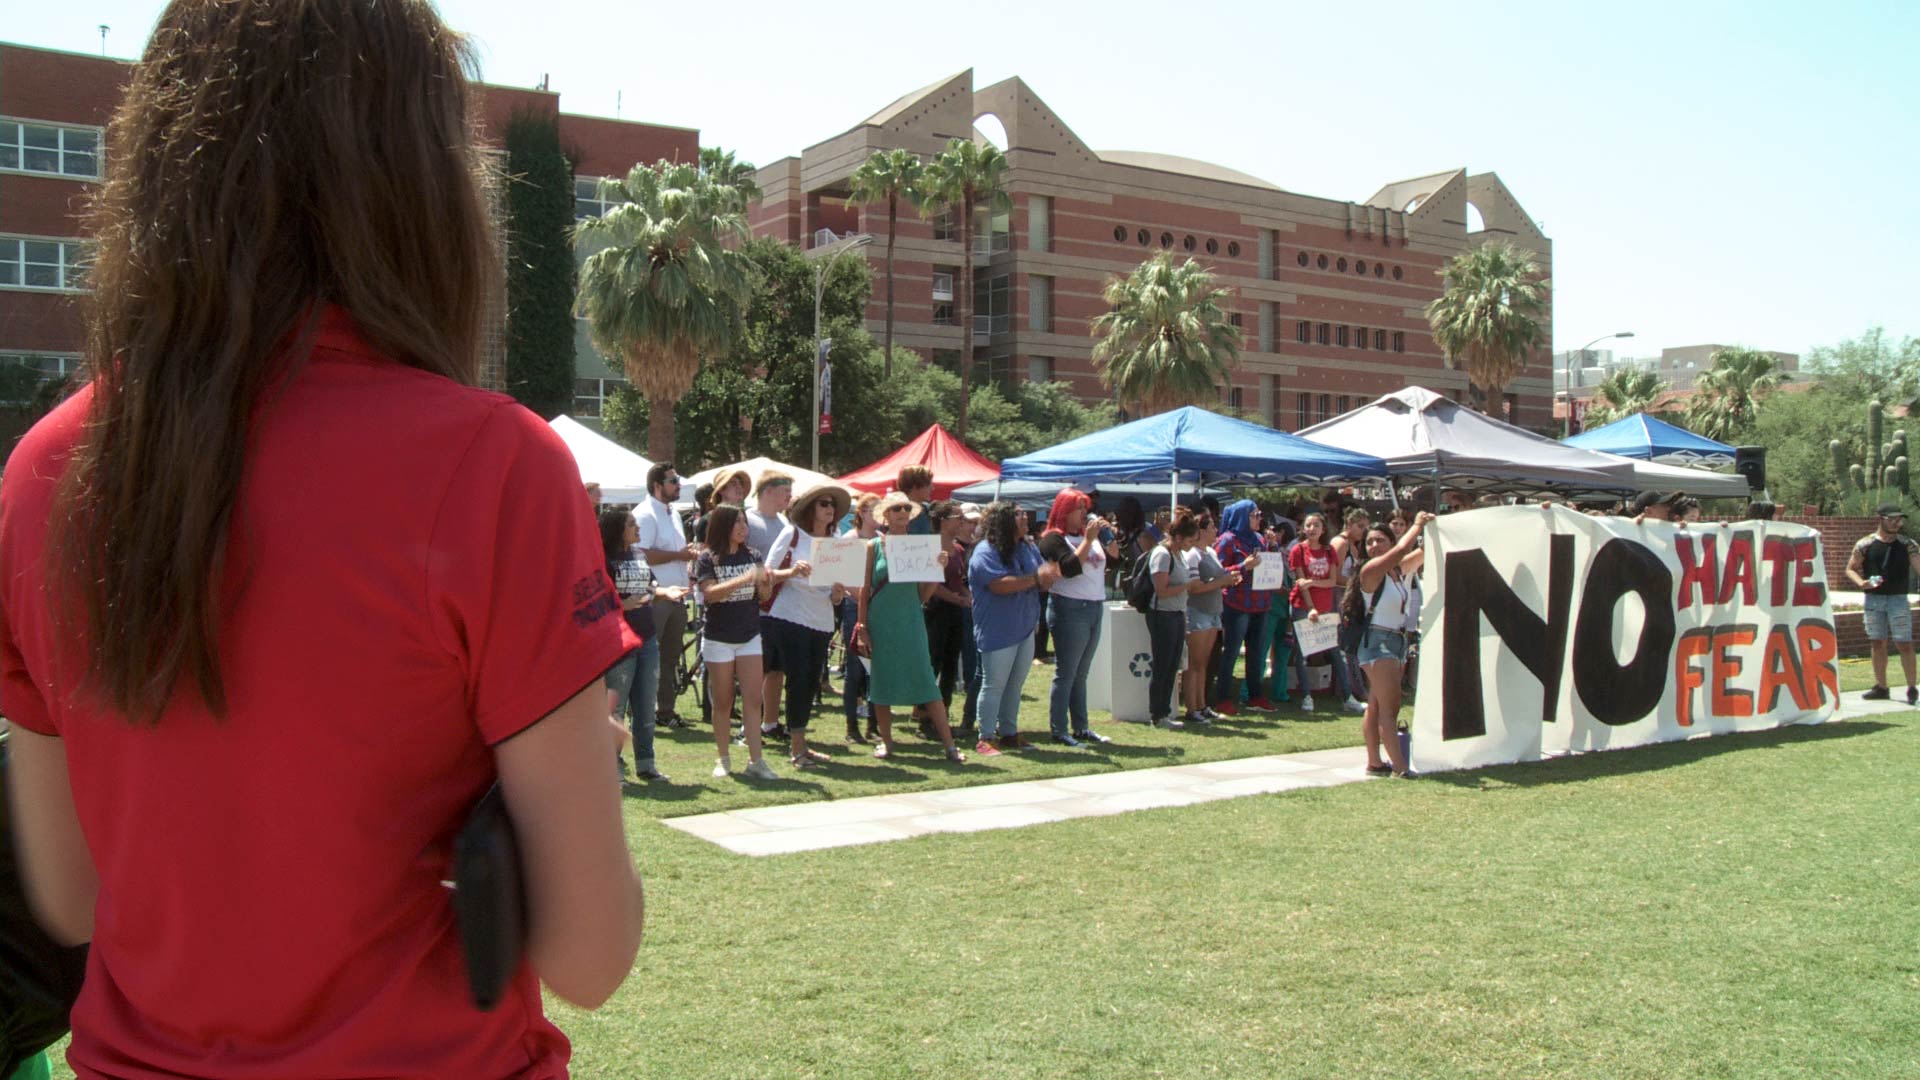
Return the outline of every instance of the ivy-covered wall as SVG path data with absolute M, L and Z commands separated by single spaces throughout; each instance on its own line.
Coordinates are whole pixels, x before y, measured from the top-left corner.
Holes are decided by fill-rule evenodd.
M 575 333 L 572 313 L 576 284 L 576 266 L 570 240 L 574 209 L 572 165 L 561 145 L 558 125 L 554 117 L 517 113 L 508 123 L 504 139 L 506 151 L 507 265 L 506 383 L 508 392 L 544 419 L 573 411 Z

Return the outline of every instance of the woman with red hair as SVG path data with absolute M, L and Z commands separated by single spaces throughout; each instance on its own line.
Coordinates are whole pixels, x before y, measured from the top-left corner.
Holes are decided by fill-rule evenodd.
M 1047 527 L 1038 544 L 1043 558 L 1060 565 L 1061 577 L 1050 589 L 1047 618 L 1055 649 L 1055 666 L 1050 699 L 1050 725 L 1052 741 L 1074 747 L 1109 742 L 1108 738 L 1092 732 L 1087 711 L 1087 680 L 1100 637 L 1107 557 L 1097 537 L 1107 523 L 1092 514 L 1090 496 L 1069 487 L 1057 495 L 1047 516 Z

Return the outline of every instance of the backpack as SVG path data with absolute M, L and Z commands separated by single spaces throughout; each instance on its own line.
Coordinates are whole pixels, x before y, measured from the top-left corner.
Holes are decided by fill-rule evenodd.
M 1151 548 L 1137 557 L 1131 569 L 1125 577 L 1123 583 L 1128 603 L 1143 615 L 1153 611 L 1155 590 L 1150 562 L 1153 552 Z
M 1342 619 L 1339 642 L 1339 648 L 1351 658 L 1357 657 L 1373 619 L 1373 612 L 1387 584 L 1387 575 L 1383 575 L 1380 585 L 1372 592 L 1371 597 L 1363 601 L 1357 572 L 1350 580 L 1342 599 L 1341 608 Z

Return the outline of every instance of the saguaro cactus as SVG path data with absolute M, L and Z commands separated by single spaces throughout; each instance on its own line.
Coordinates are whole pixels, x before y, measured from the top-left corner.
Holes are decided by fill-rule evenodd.
M 1866 473 L 1877 481 L 1881 475 L 1884 428 L 1884 404 L 1877 399 L 1870 402 L 1868 409 L 1867 454 Z
M 1895 459 L 1893 467 L 1895 473 L 1894 486 L 1904 494 L 1911 494 L 1911 484 L 1909 460 L 1908 455 L 1902 454 Z
M 1846 460 L 1844 444 L 1838 438 L 1829 442 L 1829 452 L 1835 481 L 1844 486 L 1848 480 L 1848 464 Z

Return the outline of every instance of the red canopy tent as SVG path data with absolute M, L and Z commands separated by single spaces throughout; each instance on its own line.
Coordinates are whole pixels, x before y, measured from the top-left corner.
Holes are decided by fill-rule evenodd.
M 934 498 L 947 498 L 956 489 L 999 477 L 999 467 L 970 449 L 936 423 L 897 451 L 870 465 L 840 478 L 840 482 L 856 491 L 882 494 L 895 489 L 899 471 L 904 466 L 918 464 L 928 466 L 934 474 Z

